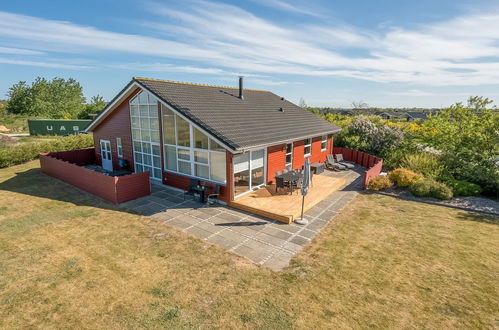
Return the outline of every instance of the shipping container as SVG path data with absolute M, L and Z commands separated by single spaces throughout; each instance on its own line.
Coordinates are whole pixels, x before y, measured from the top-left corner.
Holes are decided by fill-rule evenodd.
M 86 128 L 91 122 L 91 120 L 75 120 L 71 119 L 69 120 L 59 119 L 61 120 L 53 119 L 28 119 L 28 124 L 30 135 L 58 135 L 62 136 L 78 134 L 83 133 Z

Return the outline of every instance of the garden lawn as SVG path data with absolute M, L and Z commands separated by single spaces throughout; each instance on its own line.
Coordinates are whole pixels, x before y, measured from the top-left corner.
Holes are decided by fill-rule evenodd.
M 42 174 L 36 161 L 0 170 L 0 328 L 87 328 L 91 329 L 188 327 L 259 328 L 426 328 L 493 328 L 498 326 L 499 308 L 497 278 L 499 271 L 499 226 L 496 218 L 376 195 L 360 195 L 309 245 L 294 258 L 290 267 L 279 273 L 257 266 L 218 247 L 190 236 L 152 219 L 124 212 L 98 199 Z

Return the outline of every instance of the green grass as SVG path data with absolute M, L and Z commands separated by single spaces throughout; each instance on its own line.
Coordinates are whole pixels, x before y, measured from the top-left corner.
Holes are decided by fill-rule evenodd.
M 499 226 L 496 218 L 376 195 L 360 195 L 309 245 L 292 260 L 292 265 L 282 272 L 273 272 L 149 218 L 123 212 L 113 206 L 40 173 L 36 161 L 0 170 L 0 328 L 90 328 L 94 329 L 133 328 L 254 328 L 273 329 L 296 328 L 496 328 L 498 323 L 499 307 L 497 276 L 499 272 Z
M 0 112 L 0 125 L 2 125 L 6 127 L 11 130 L 9 133 L 27 133 L 28 131 L 28 126 L 27 121 L 28 117 L 23 115 L 8 114 L 1 111 Z

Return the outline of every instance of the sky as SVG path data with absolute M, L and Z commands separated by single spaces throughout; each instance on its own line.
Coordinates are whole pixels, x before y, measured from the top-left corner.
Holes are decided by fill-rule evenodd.
M 86 98 L 99 94 L 110 101 L 134 76 L 237 87 L 238 75 L 245 76 L 245 87 L 269 90 L 296 103 L 302 98 L 310 106 L 351 107 L 353 102 L 363 102 L 375 107 L 445 107 L 474 95 L 484 96 L 499 101 L 499 1 L 481 0 L 391 0 L 315 0 L 303 1 L 279 0 L 213 1 L 209 0 L 153 1 L 123 0 L 53 1 L 0 1 L 0 99 L 5 99 L 10 86 L 19 81 L 32 82 L 38 75 L 50 79 L 55 77 L 74 78 L 82 84 Z

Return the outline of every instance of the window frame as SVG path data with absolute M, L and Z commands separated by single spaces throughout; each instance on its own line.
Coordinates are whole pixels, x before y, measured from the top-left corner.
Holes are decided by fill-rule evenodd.
M 117 154 L 118 158 L 123 158 L 123 149 L 121 137 L 116 137 L 116 142 Z
M 212 150 L 212 142 L 223 148 L 223 146 L 201 130 L 200 128 L 196 127 L 187 119 L 178 114 L 178 113 L 165 105 L 161 104 L 161 126 L 164 130 L 163 118 L 164 118 L 164 109 L 172 112 L 173 113 L 175 133 L 174 136 L 175 144 L 165 143 L 164 131 L 161 137 L 163 152 L 165 159 L 163 163 L 163 171 L 189 177 L 195 178 L 204 181 L 211 182 L 225 186 L 227 185 L 227 172 L 225 169 L 225 177 L 223 182 L 218 180 L 212 179 L 211 162 L 211 155 L 215 153 L 218 154 L 223 154 L 225 160 L 224 165 L 226 168 L 227 156 L 226 150 L 224 147 L 224 151 Z M 179 117 L 189 124 L 189 146 L 184 146 L 178 145 L 177 122 L 177 117 Z M 177 156 L 176 163 L 176 171 L 171 169 L 167 168 L 166 149 L 167 147 L 174 148 Z M 208 137 L 208 144 L 207 149 L 197 148 L 195 147 L 195 130 Z M 208 170 L 208 178 L 195 175 L 196 173 L 196 166 L 205 166 Z M 207 154 L 207 163 L 199 162 L 195 160 L 195 152 L 203 152 Z M 190 164 L 190 174 L 184 173 L 179 171 L 179 162 L 187 163 Z M 189 151 L 190 160 L 179 159 L 178 154 L 179 149 L 185 150 Z
M 327 135 L 323 135 L 322 137 L 321 135 L 321 152 L 322 152 L 327 150 L 327 145 L 328 139 Z M 325 144 L 324 148 L 323 149 L 323 144 Z
M 285 166 L 287 169 L 288 165 L 291 169 L 293 165 L 293 158 L 294 146 L 293 142 L 286 144 L 285 159 Z M 291 147 L 290 152 L 287 151 L 287 148 L 289 144 Z M 288 154 L 290 157 L 290 161 L 288 164 L 287 160 Z
M 304 140 L 304 157 L 308 157 L 311 156 L 312 150 L 312 138 L 308 138 Z M 306 151 L 307 147 L 309 148 L 309 152 L 307 153 Z
M 159 126 L 160 125 L 158 115 L 158 101 L 156 97 L 146 90 L 142 89 L 129 100 L 129 112 L 131 123 L 131 132 L 132 146 L 134 165 L 134 170 L 136 173 L 143 172 L 144 167 L 150 168 L 151 175 L 150 180 L 161 181 L 162 179 L 161 152 L 161 136 L 159 136 L 158 142 L 152 141 L 153 131 L 157 131 L 158 136 L 160 131 Z M 158 129 L 151 129 L 151 119 L 155 119 L 158 120 Z M 143 104 L 139 99 L 141 97 L 141 93 L 145 93 L 147 96 L 147 103 Z M 149 139 L 143 139 L 142 131 L 148 130 Z M 150 156 L 151 164 L 145 164 L 144 160 L 144 156 Z M 143 144 L 148 144 L 151 152 L 147 153 L 144 151 Z M 154 158 L 159 158 L 160 163 L 159 167 L 154 166 Z M 154 154 L 153 150 L 154 150 L 153 146 L 159 147 L 159 155 Z M 142 113 L 141 106 L 146 107 L 147 109 L 147 115 Z M 142 127 L 142 122 L 148 122 L 148 129 Z M 134 127 L 134 118 L 138 120 L 138 124 Z M 151 107 L 155 107 L 155 111 L 152 111 L 153 115 L 151 115 Z M 136 144 L 140 144 L 140 150 L 136 149 Z M 136 107 L 136 113 L 134 113 L 132 106 Z M 133 133 L 134 130 L 138 132 L 138 135 Z M 140 156 L 140 163 L 138 160 L 137 156 Z M 155 173 L 157 169 L 160 173 Z

